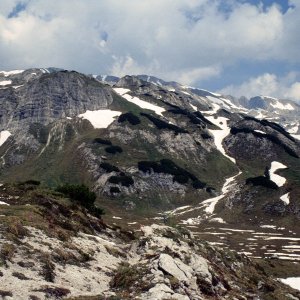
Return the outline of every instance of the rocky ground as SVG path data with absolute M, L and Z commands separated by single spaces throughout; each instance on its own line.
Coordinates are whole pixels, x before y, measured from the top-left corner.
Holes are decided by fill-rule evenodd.
M 0 296 L 4 299 L 72 299 L 76 300 L 101 299 L 235 299 L 300 299 L 300 293 L 282 284 L 275 278 L 270 276 L 268 269 L 254 262 L 246 256 L 210 245 L 206 242 L 197 238 L 189 231 L 180 227 L 172 227 L 156 224 L 149 226 L 142 226 L 134 233 L 115 226 L 109 226 L 90 212 L 56 192 L 42 189 L 29 183 L 14 185 L 1 186 L 0 224 L 0 271 L 1 281 Z

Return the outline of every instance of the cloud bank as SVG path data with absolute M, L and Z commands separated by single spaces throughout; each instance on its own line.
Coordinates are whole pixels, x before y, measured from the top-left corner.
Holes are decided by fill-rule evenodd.
M 275 81 L 279 87 L 270 90 L 282 94 L 287 93 L 295 98 L 300 99 L 298 74 L 288 86 L 281 86 L 281 77 L 285 77 L 299 68 L 300 64 L 298 29 L 300 25 L 300 0 L 290 1 L 290 7 L 285 11 L 276 3 L 266 7 L 249 1 L 193 0 L 88 0 L 75 0 L 71 2 L 67 0 L 0 0 L 0 41 L 1 69 L 8 69 L 53 66 L 76 70 L 87 73 L 121 75 L 130 74 L 152 74 L 167 80 L 174 80 L 191 85 L 210 85 L 214 81 L 218 81 L 220 86 L 229 67 L 236 66 L 245 61 L 257 66 L 256 71 L 239 70 L 248 76 L 247 82 L 239 82 L 239 74 L 232 76 L 233 85 L 221 88 L 238 92 L 246 90 L 245 86 L 250 84 L 253 93 L 257 94 L 264 84 L 258 84 L 261 79 L 270 82 Z M 278 67 L 273 75 L 268 69 L 258 68 L 262 62 L 268 62 Z M 289 70 L 283 70 L 278 66 L 282 63 L 289 65 Z M 258 83 L 254 84 L 255 78 Z

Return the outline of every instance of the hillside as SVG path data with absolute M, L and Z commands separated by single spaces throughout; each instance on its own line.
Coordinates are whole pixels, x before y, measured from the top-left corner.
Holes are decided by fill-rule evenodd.
M 3 299 L 74 299 L 78 300 L 103 299 L 270 299 L 298 299 L 300 293 L 279 282 L 268 269 L 272 264 L 263 265 L 252 261 L 244 255 L 215 247 L 196 237 L 190 232 L 180 227 L 175 228 L 162 225 L 143 226 L 136 232 L 123 230 L 115 226 L 109 226 L 77 203 L 59 193 L 38 187 L 34 181 L 20 184 L 2 186 L 0 192 L 1 200 L 6 200 L 6 205 L 0 205 L 1 235 L 0 269 L 1 283 L 0 294 Z

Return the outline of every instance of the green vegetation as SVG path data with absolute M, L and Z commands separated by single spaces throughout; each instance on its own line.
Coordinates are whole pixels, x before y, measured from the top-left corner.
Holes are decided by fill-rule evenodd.
M 118 121 L 119 123 L 123 123 L 123 122 L 127 121 L 132 125 L 137 125 L 141 123 L 140 119 L 135 115 L 132 112 L 128 112 L 128 113 L 123 114 L 119 116 Z
M 116 184 L 121 184 L 123 186 L 128 187 L 134 184 L 134 181 L 132 177 L 131 176 L 123 175 L 124 176 L 120 175 L 122 176 L 112 176 L 107 180 L 111 183 Z
M 108 173 L 114 172 L 118 172 L 120 171 L 118 167 L 114 166 L 107 162 L 102 162 L 104 163 L 100 163 L 100 167 L 106 171 Z
M 113 146 L 106 147 L 105 150 L 107 153 L 113 154 L 122 153 L 123 151 L 123 149 L 119 146 L 111 145 Z
M 94 203 L 96 199 L 96 195 L 95 193 L 90 191 L 88 187 L 82 184 L 80 185 L 74 185 L 67 184 L 57 187 L 56 191 L 61 193 L 67 196 L 72 200 L 86 208 L 92 213 L 97 216 L 101 216 L 104 212 L 102 208 L 96 207 Z
M 188 133 L 188 131 L 177 126 L 166 122 L 149 114 L 145 113 L 140 113 L 140 115 L 145 117 L 151 121 L 157 128 L 161 130 L 161 129 L 165 129 L 170 130 L 175 132 L 175 134 L 184 133 Z
M 203 188 L 207 185 L 206 184 L 201 182 L 196 176 L 184 169 L 176 165 L 172 160 L 168 159 L 163 159 L 158 162 L 152 161 L 142 161 L 138 162 L 138 166 L 139 170 L 146 173 L 148 172 L 163 173 L 173 175 L 173 180 L 181 184 L 186 184 L 190 179 L 193 183 L 193 187 L 197 189 L 198 188 Z
M 112 142 L 111 141 L 100 138 L 95 138 L 93 141 L 93 143 L 105 145 L 109 145 L 108 146 L 112 145 Z

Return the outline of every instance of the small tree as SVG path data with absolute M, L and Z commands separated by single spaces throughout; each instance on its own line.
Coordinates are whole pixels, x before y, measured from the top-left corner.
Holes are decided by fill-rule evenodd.
M 59 186 L 56 190 L 61 193 L 62 193 L 67 196 L 72 200 L 77 202 L 81 205 L 89 209 L 93 209 L 95 208 L 94 203 L 96 199 L 96 195 L 95 193 L 90 191 L 88 187 L 82 184 L 80 185 L 74 185 L 64 184 L 66 185 Z

